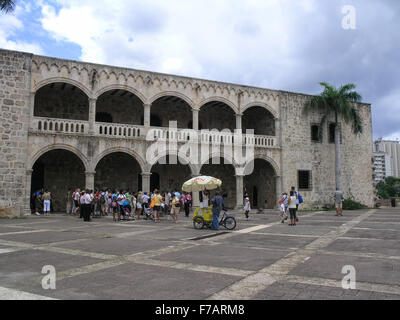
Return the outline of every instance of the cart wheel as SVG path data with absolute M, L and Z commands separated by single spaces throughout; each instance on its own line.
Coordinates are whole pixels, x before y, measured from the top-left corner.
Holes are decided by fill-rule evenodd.
M 195 229 L 202 229 L 204 226 L 204 219 L 202 217 L 198 216 L 193 219 L 193 225 Z
M 227 217 L 226 217 L 223 223 L 223 224 L 226 229 L 231 230 L 235 229 L 236 225 L 236 221 L 234 217 L 230 216 L 229 216 Z

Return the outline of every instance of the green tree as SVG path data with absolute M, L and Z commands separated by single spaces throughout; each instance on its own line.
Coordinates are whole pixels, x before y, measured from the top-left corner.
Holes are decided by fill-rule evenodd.
M 379 182 L 376 187 L 378 195 L 381 199 L 389 199 L 393 197 L 400 197 L 400 179 L 398 179 L 394 177 L 386 177 L 384 181 Z
M 15 7 L 15 0 L 0 0 L 0 11 L 5 11 L 3 12 L 8 13 L 14 11 Z
M 324 91 L 319 95 L 311 97 L 305 104 L 304 109 L 306 113 L 313 110 L 320 112 L 322 116 L 319 128 L 319 136 L 322 137 L 323 126 L 329 117 L 334 116 L 335 120 L 335 167 L 336 189 L 336 193 L 339 198 L 343 195 L 341 179 L 340 146 L 340 120 L 342 119 L 347 123 L 351 123 L 354 134 L 358 134 L 362 133 L 363 129 L 361 116 L 353 103 L 357 103 L 361 101 L 361 95 L 354 90 L 356 86 L 353 84 L 347 84 L 337 88 L 325 82 L 321 82 L 320 85 L 324 87 Z

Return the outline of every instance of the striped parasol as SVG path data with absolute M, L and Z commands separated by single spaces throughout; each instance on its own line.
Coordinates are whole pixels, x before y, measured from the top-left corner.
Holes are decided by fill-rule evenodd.
M 214 190 L 221 186 L 222 185 L 222 181 L 221 180 L 214 177 L 208 176 L 199 176 L 191 179 L 185 182 L 182 187 L 182 190 L 186 192 L 194 192 L 208 190 Z

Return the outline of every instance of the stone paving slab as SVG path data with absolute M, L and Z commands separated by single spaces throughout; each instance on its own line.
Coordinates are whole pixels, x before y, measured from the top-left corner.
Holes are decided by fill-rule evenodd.
M 358 290 L 347 290 L 340 288 L 334 288 L 325 286 L 293 283 L 282 281 L 273 284 L 261 292 L 256 295 L 255 300 L 400 300 L 400 295 L 366 291 Z
M 149 240 L 144 241 L 142 240 L 136 240 L 121 238 L 99 238 L 97 239 L 91 239 L 77 242 L 61 244 L 56 245 L 57 247 L 87 251 L 88 252 L 94 252 L 107 254 L 114 255 L 130 255 L 139 252 L 150 250 L 159 249 L 167 246 L 175 244 L 171 241 Z
M 325 234 L 336 228 L 334 227 L 327 226 L 316 228 L 310 228 L 310 226 L 300 224 L 295 227 L 291 227 L 287 225 L 287 223 L 283 224 L 281 224 L 277 225 L 257 231 L 257 233 L 267 233 L 280 234 L 297 235 L 301 235 L 320 236 Z
M 369 220 L 359 224 L 358 227 L 362 228 L 381 229 L 391 229 L 398 230 L 400 233 L 400 224 L 396 223 L 386 222 L 385 223 L 381 222 L 370 222 Z
M 387 230 L 383 232 L 382 230 L 376 230 L 372 229 L 368 230 L 353 229 L 345 234 L 344 237 L 366 238 L 367 239 L 373 238 L 385 240 L 395 240 L 400 241 L 400 232 L 398 231 L 391 230 Z M 400 256 L 400 251 L 399 254 Z
M 397 256 L 399 256 L 400 252 L 399 245 L 399 241 L 393 240 L 375 240 L 367 239 L 363 240 L 359 239 L 338 239 L 333 243 L 326 248 L 326 250 L 331 251 L 342 251 L 355 252 L 376 253 Z
M 0 234 L 7 233 L 18 232 L 22 232 L 32 230 L 34 230 L 35 229 L 29 228 L 14 227 L 6 226 L 1 226 L 0 224 Z
M 260 250 L 249 248 L 245 250 L 241 250 L 228 244 L 220 245 L 207 245 L 205 244 L 177 252 L 161 255 L 156 257 L 155 260 L 175 261 L 202 265 L 206 263 L 207 265 L 220 267 L 233 268 L 237 268 L 245 270 L 258 270 L 289 254 L 287 252 L 283 251 L 268 252 L 264 250 Z
M 216 239 L 219 243 L 228 244 L 234 241 L 236 244 L 240 244 L 240 246 L 244 247 L 257 246 L 255 247 L 278 248 L 286 249 L 289 248 L 297 248 L 302 247 L 316 239 L 313 237 L 300 237 L 295 238 L 282 236 L 272 235 L 253 234 L 249 234 L 241 235 L 234 236 L 234 240 L 230 239 L 222 240 Z
M 140 299 L 149 300 L 168 299 L 166 300 L 191 299 L 203 299 L 226 286 L 240 279 L 240 277 L 209 273 L 183 270 L 178 270 L 155 266 L 144 265 L 133 263 L 128 263 L 119 266 L 78 276 L 57 281 L 57 290 L 51 291 L 45 291 L 40 288 L 25 288 L 30 292 L 60 299 L 73 299 L 119 300 L 123 299 L 134 300 Z
M 37 279 L 42 278 L 42 268 L 46 265 L 51 265 L 55 267 L 56 271 L 60 271 L 91 264 L 99 262 L 103 260 L 88 257 L 76 256 L 72 257 L 70 255 L 54 252 L 49 252 L 40 250 L 26 249 L 14 252 L 0 254 L 0 285 L 15 288 L 20 288 L 20 285 L 25 282 L 29 286 L 32 281 L 37 285 L 41 283 Z
M 400 285 L 400 260 L 368 258 L 351 256 L 329 255 L 319 254 L 310 258 L 309 260 L 293 269 L 289 275 L 293 275 L 322 278 L 342 280 L 345 275 L 341 273 L 343 267 L 349 265 L 354 266 L 356 271 L 356 281 L 393 285 Z
M 61 241 L 69 240 L 73 240 L 90 236 L 88 233 L 81 232 L 75 231 L 62 232 L 52 231 L 42 231 L 44 232 L 27 233 L 23 234 L 9 235 L 4 235 L 0 234 L 0 240 L 2 239 L 12 241 L 28 243 L 37 244 L 43 244 Z

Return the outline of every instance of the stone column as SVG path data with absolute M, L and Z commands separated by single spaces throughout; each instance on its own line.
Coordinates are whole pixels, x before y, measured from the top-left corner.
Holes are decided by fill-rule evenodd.
M 86 171 L 85 174 L 85 188 L 88 190 L 94 190 L 94 181 L 95 173 L 97 172 L 90 172 Z
M 236 175 L 236 209 L 242 209 L 244 204 L 243 201 L 243 191 L 244 179 L 244 175 Z
M 193 126 L 193 130 L 199 130 L 199 110 L 197 109 L 192 109 L 192 113 L 193 119 L 192 117 Z
M 25 201 L 24 206 L 22 206 L 24 212 L 21 213 L 21 215 L 31 215 L 30 203 L 32 190 L 31 189 L 31 182 L 33 169 L 29 169 L 27 170 L 26 170 L 25 189 Z
M 276 199 L 275 208 L 279 208 L 279 200 L 281 199 L 282 189 L 282 177 L 278 175 L 275 176 L 276 190 Z
M 34 129 L 32 126 L 32 122 L 34 117 L 34 111 L 35 95 L 36 94 L 35 92 L 31 92 L 30 95 L 30 106 L 29 123 L 29 128 Z
M 236 114 L 236 129 L 240 130 L 241 132 L 242 128 L 242 114 Z
M 150 127 L 151 111 L 151 104 L 143 104 L 144 108 L 144 135 L 145 137 Z
M 282 145 L 281 144 L 281 138 L 280 140 L 281 134 L 281 123 L 279 118 L 275 118 L 275 138 L 276 136 L 278 146 Z
M 142 180 L 142 191 L 145 192 L 150 192 L 150 181 L 151 173 L 149 172 L 143 172 L 142 174 L 141 172 Z
M 90 98 L 89 101 L 89 133 L 90 135 L 94 135 L 95 133 L 95 128 L 96 110 L 96 101 L 98 100 Z

